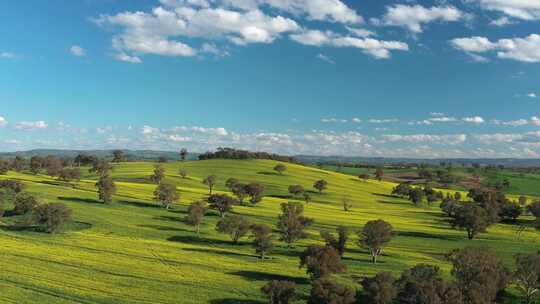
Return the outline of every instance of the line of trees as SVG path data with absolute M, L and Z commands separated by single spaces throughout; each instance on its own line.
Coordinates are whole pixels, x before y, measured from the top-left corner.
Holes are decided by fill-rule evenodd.
M 296 163 L 297 162 L 294 157 L 286 156 L 264 152 L 253 152 L 245 150 L 240 150 L 232 148 L 219 148 L 214 152 L 207 152 L 198 156 L 199 160 L 218 159 L 238 159 L 242 160 L 251 159 L 263 159 L 274 160 L 282 162 Z

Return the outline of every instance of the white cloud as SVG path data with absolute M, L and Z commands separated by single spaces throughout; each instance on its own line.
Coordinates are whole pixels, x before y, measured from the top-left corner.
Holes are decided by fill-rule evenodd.
M 347 36 L 342 36 L 330 31 L 325 32 L 317 30 L 305 30 L 303 32 L 291 35 L 291 39 L 297 42 L 305 45 L 316 46 L 347 47 L 357 48 L 362 50 L 365 53 L 373 56 L 379 59 L 385 59 L 390 57 L 390 51 L 392 50 L 409 51 L 409 46 L 405 43 L 397 41 L 386 41 L 369 38 L 362 38 Z
M 44 129 L 48 128 L 48 124 L 44 121 L 40 121 L 30 122 L 24 121 L 22 122 L 16 123 L 14 127 L 15 129 L 20 130 L 30 131 L 35 130 Z
M 321 53 L 320 52 L 317 56 L 317 58 L 321 60 L 331 64 L 335 64 L 335 61 L 331 58 L 328 56 Z
M 343 119 L 331 118 L 323 118 L 322 117 L 321 122 L 326 123 L 347 123 L 347 120 Z
M 439 21 L 453 22 L 465 18 L 465 14 L 453 6 L 435 6 L 430 8 L 426 8 L 420 5 L 410 5 L 398 4 L 393 6 L 388 6 L 386 14 L 382 18 L 380 23 L 384 25 L 405 27 L 410 31 L 414 33 L 421 33 L 423 30 L 422 25 L 430 22 Z
M 513 24 L 513 23 L 508 17 L 504 16 L 503 17 L 493 20 L 490 23 L 490 25 L 494 26 L 501 27 L 508 25 Z
M 77 45 L 75 45 L 70 48 L 70 53 L 75 56 L 81 57 L 86 55 L 86 50 L 83 48 Z
M 357 118 L 353 118 L 351 121 L 355 123 L 360 123 L 363 121 L 361 119 Z
M 537 98 L 537 97 L 536 93 L 530 92 L 532 93 L 528 93 L 527 96 L 527 97 L 532 98 Z
M 0 127 L 5 127 L 8 123 L 8 122 L 4 117 L 0 116 Z
M 402 141 L 403 142 L 416 143 L 427 142 L 445 144 L 455 145 L 464 143 L 467 139 L 467 134 L 438 135 L 422 134 L 404 135 L 400 135 L 392 134 L 390 135 L 383 135 L 383 139 L 390 142 L 398 142 Z
M 361 28 L 357 28 L 349 27 L 347 25 L 346 29 L 351 33 L 356 36 L 364 38 L 372 36 L 376 36 L 376 34 L 372 31 L 365 29 Z
M 371 123 L 375 124 L 392 123 L 399 122 L 399 120 L 397 119 L 369 119 L 368 122 Z
M 13 59 L 17 56 L 13 53 L 9 52 L 0 52 L 0 59 Z
M 497 51 L 497 57 L 504 59 L 510 59 L 518 61 L 534 63 L 540 62 L 540 35 L 536 34 L 532 34 L 524 38 L 519 38 L 501 39 L 495 42 L 491 42 L 488 38 L 484 37 L 457 38 L 452 40 L 451 43 L 455 48 L 471 53 L 484 53 L 490 51 Z
M 119 61 L 120 61 L 137 64 L 142 62 L 142 61 L 139 57 L 135 56 L 130 56 L 125 53 L 122 52 L 117 54 L 116 53 L 115 58 Z
M 511 17 L 524 20 L 540 20 L 540 3 L 536 0 L 476 0 L 482 7 L 488 10 L 496 11 L 501 12 Z
M 478 116 L 473 116 L 475 117 L 466 117 L 461 120 L 468 123 L 478 124 L 481 124 L 485 122 L 485 121 L 482 117 Z
M 530 120 L 530 123 L 536 126 L 540 126 L 540 117 L 533 116 Z

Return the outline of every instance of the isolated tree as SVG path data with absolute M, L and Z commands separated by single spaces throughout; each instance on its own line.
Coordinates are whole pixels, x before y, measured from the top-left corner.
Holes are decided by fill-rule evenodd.
M 210 208 L 218 211 L 222 219 L 225 215 L 225 214 L 231 211 L 233 207 L 237 202 L 235 199 L 227 195 L 221 194 L 213 194 L 215 195 L 210 195 L 208 198 L 208 203 Z
M 95 173 L 99 175 L 100 176 L 104 176 L 109 174 L 109 172 L 113 170 L 113 166 L 106 160 L 104 159 L 100 159 L 102 160 L 97 160 L 93 163 L 91 168 L 89 170 L 90 173 Z
M 540 253 L 536 253 L 534 254 L 519 254 L 515 256 L 516 266 L 516 270 L 514 273 L 513 278 L 524 300 L 524 304 L 531 304 L 536 302 L 540 297 Z
M 292 185 L 288 187 L 288 192 L 294 196 L 298 196 L 304 193 L 305 191 L 305 189 L 300 185 Z
M 312 287 L 309 299 L 307 304 L 351 304 L 356 302 L 356 291 L 349 287 L 339 284 L 328 279 L 325 278 L 316 280 L 312 283 Z
M 310 195 L 307 193 L 303 193 L 302 197 L 305 203 L 308 204 L 310 203 L 312 199 Z
M 265 259 L 267 254 L 271 252 L 274 247 L 273 240 L 274 238 L 272 234 L 272 228 L 264 224 L 255 224 L 251 226 L 253 242 L 252 244 L 255 249 L 256 253 L 260 255 L 261 260 Z
M 36 198 L 32 195 L 28 193 L 22 192 L 15 196 L 14 203 L 14 213 L 18 215 L 21 215 L 26 214 L 32 211 L 38 204 L 38 202 Z
M 159 165 L 155 165 L 153 172 L 153 173 L 150 177 L 150 179 L 153 183 L 158 184 L 159 184 L 164 180 L 165 176 L 165 169 L 163 166 Z
M 113 179 L 107 174 L 103 175 L 101 175 L 99 179 L 95 185 L 98 188 L 99 198 L 102 201 L 106 204 L 108 204 L 112 202 L 112 197 L 116 192 L 116 186 Z
M 230 178 L 226 180 L 225 185 L 228 189 L 232 192 L 235 187 L 240 183 L 238 179 L 234 178 Z
M 324 241 L 325 241 L 326 245 L 332 247 L 337 250 L 337 251 L 342 258 L 346 249 L 346 245 L 349 237 L 349 229 L 344 226 L 339 226 L 337 229 L 337 239 L 334 235 L 327 231 L 321 231 L 320 234 Z
M 527 207 L 528 211 L 535 217 L 536 217 L 536 226 L 539 230 L 540 228 L 540 201 L 538 201 L 531 204 Z
M 236 183 L 233 187 L 232 185 L 231 191 L 237 198 L 240 204 L 243 204 L 245 199 L 248 195 L 247 190 L 247 185 L 239 183 Z
M 180 157 L 181 161 L 185 161 L 188 155 L 188 150 L 186 148 L 182 148 L 180 151 Z
M 343 210 L 346 212 L 350 211 L 352 208 L 353 207 L 352 200 L 349 196 L 345 196 L 341 199 Z
M 33 210 L 32 215 L 32 221 L 34 224 L 42 226 L 45 232 L 50 233 L 55 233 L 62 228 L 65 224 L 71 220 L 72 211 L 65 204 L 57 203 L 50 203 L 36 206 Z
M 248 219 L 242 216 L 238 215 L 231 215 L 227 215 L 218 222 L 216 226 L 216 230 L 221 233 L 229 234 L 233 243 L 233 244 L 237 244 L 240 238 L 246 235 L 249 231 L 251 224 Z
M 263 185 L 258 183 L 250 183 L 245 187 L 245 191 L 250 198 L 250 203 L 252 204 L 256 204 L 263 200 L 264 195 L 264 191 L 265 189 Z
M 188 175 L 188 171 L 184 168 L 180 168 L 179 170 L 179 174 L 184 180 Z
M 507 287 L 510 277 L 510 272 L 503 264 L 492 249 L 475 247 L 469 247 L 453 252 L 450 257 L 453 267 L 451 272 L 463 297 L 464 303 L 469 304 L 490 304 L 494 303 L 498 294 Z
M 292 202 L 282 203 L 281 208 L 282 213 L 278 217 L 277 229 L 279 230 L 280 234 L 280 240 L 285 242 L 290 248 L 295 242 L 299 240 L 307 237 L 305 230 L 308 227 L 313 223 L 312 219 L 304 217 L 303 213 L 304 209 L 302 203 Z
M 424 190 L 418 187 L 414 187 L 416 188 L 411 188 L 411 190 L 409 192 L 409 200 L 416 206 L 417 206 L 421 205 L 425 194 Z
M 362 230 L 358 232 L 359 238 L 359 245 L 369 250 L 371 254 L 373 263 L 377 263 L 377 258 L 382 254 L 382 250 L 384 246 L 392 239 L 393 235 L 393 227 L 388 223 L 382 220 L 374 220 L 366 223 Z
M 274 168 L 275 171 L 278 172 L 279 175 L 283 175 L 283 171 L 284 173 L 287 169 L 287 167 L 283 164 L 277 164 Z
M 40 172 L 44 165 L 44 160 L 42 157 L 38 156 L 32 156 L 30 160 L 30 171 L 34 174 L 36 175 L 37 174 Z
M 296 294 L 296 285 L 294 282 L 286 281 L 272 280 L 265 285 L 261 288 L 261 292 L 269 299 L 269 304 L 288 304 L 295 298 Z
M 194 202 L 189 206 L 187 210 L 187 214 L 184 220 L 186 224 L 195 227 L 195 230 L 198 236 L 200 233 L 200 225 L 202 224 L 206 211 L 205 203 L 203 202 Z
M 444 199 L 440 205 L 441 210 L 445 213 L 450 217 L 455 217 L 456 212 L 457 212 L 460 207 L 461 206 L 459 202 L 450 197 L 448 197 Z
M 327 181 L 323 180 L 319 180 L 315 182 L 313 186 L 317 191 L 318 189 L 319 194 L 323 194 L 321 193 L 326 189 L 327 189 L 328 184 Z
M 487 212 L 483 208 L 479 206 L 474 203 L 463 203 L 456 211 L 451 223 L 454 228 L 463 229 L 467 231 L 468 239 L 472 240 L 480 233 L 484 233 L 490 225 L 489 218 Z
M 328 246 L 310 245 L 300 256 L 300 268 L 306 267 L 306 271 L 313 279 L 317 279 L 327 277 L 332 274 L 345 272 L 346 268 L 342 261 L 338 251 L 332 247 Z
M 161 203 L 165 209 L 169 209 L 172 204 L 176 202 L 180 199 L 180 195 L 177 191 L 175 184 L 164 182 L 159 183 L 154 192 L 154 200 Z
M 384 176 L 384 172 L 382 167 L 378 167 L 375 172 L 375 176 L 377 180 L 382 181 L 382 180 Z
M 120 150 L 114 150 L 113 153 L 113 158 L 112 162 L 118 163 L 124 161 L 124 156 L 125 158 L 124 151 Z
M 519 204 L 518 202 L 509 202 L 502 205 L 500 215 L 504 220 L 511 221 L 515 222 L 518 217 L 523 213 L 523 209 Z
M 207 176 L 203 181 L 203 184 L 207 185 L 207 186 L 209 189 L 209 195 L 212 195 L 212 192 L 217 180 L 217 177 L 214 175 L 209 175 L 211 176 Z
M 392 304 L 398 293 L 398 290 L 395 284 L 396 279 L 388 272 L 379 272 L 373 277 L 365 277 L 361 282 L 364 292 L 369 303 L 378 304 Z

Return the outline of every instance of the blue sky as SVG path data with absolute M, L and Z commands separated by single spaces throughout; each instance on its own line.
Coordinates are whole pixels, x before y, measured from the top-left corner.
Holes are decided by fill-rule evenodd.
M 73 1 L 51 0 L 47 1 L 1 1 L 0 6 L 0 25 L 3 29 L 0 48 L 0 151 L 12 151 L 39 148 L 84 149 L 119 148 L 176 150 L 183 146 L 198 152 L 225 146 L 294 154 L 430 157 L 540 157 L 540 4 L 536 1 L 502 0 L 409 1 L 295 0 L 85 0 Z

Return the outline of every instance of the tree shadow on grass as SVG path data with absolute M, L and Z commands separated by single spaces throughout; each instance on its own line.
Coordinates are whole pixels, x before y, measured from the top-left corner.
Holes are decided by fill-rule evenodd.
M 431 239 L 435 239 L 449 241 L 454 241 L 459 240 L 462 238 L 453 235 L 443 234 L 445 235 L 427 233 L 415 231 L 397 231 L 397 236 L 409 237 L 420 238 Z
M 172 227 L 159 225 L 138 225 L 139 227 L 155 229 L 155 230 L 164 231 L 169 231 L 184 232 L 188 232 L 188 230 L 179 228 Z
M 292 277 L 292 276 L 276 274 L 256 271 L 239 271 L 230 273 L 229 274 L 243 277 L 248 280 L 253 281 L 265 281 L 265 282 L 274 280 L 291 281 L 297 284 L 309 284 L 309 279 L 305 277 Z
M 227 241 L 212 239 L 211 239 L 195 236 L 197 235 L 181 235 L 179 236 L 174 236 L 167 238 L 168 241 L 185 243 L 212 246 L 212 245 L 225 246 L 231 246 L 233 242 Z M 239 246 L 243 245 L 243 242 L 238 242 L 240 243 L 236 245 Z
M 62 196 L 57 198 L 59 199 L 57 200 L 64 201 L 74 202 L 83 203 L 87 203 L 104 205 L 102 202 L 96 199 L 85 198 L 73 197 L 66 197 Z
M 399 196 L 387 194 L 377 193 L 370 193 L 373 195 L 382 197 L 391 198 L 400 198 Z
M 152 204 L 147 202 L 137 201 L 133 201 L 119 200 L 118 203 L 135 207 L 146 208 L 154 208 L 158 209 L 159 208 L 164 208 L 161 206 L 156 204 Z
M 276 172 L 263 171 L 259 171 L 259 172 L 256 173 L 258 174 L 265 175 L 280 176 L 285 176 L 283 175 L 285 174 L 281 175 Z
M 40 228 L 40 227 L 34 225 L 16 224 L 11 224 L 13 225 L 0 226 L 0 230 L 8 231 L 13 232 L 42 232 Z
M 399 205 L 403 205 L 412 206 L 412 203 L 404 202 L 396 202 L 381 200 L 377 200 L 378 203 L 384 204 Z
M 227 298 L 225 299 L 218 299 L 210 300 L 209 304 L 263 304 L 267 302 L 263 302 L 254 300 L 236 299 Z
M 201 249 L 203 248 L 184 248 L 183 251 L 191 252 L 210 253 L 229 256 L 234 256 L 251 257 L 256 258 L 256 256 L 251 254 L 241 253 L 217 249 L 207 248 Z

